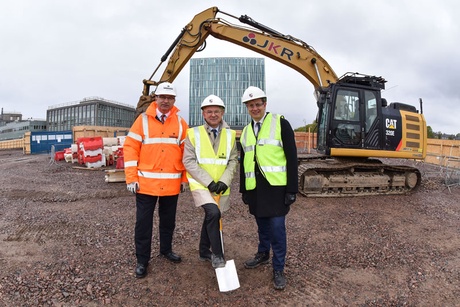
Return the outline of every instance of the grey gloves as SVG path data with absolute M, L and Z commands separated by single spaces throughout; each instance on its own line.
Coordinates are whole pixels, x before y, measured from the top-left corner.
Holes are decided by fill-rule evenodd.
M 132 194 L 136 194 L 139 189 L 139 183 L 137 182 L 133 182 L 128 184 L 127 185 L 127 190 L 131 192 Z
M 180 193 L 183 193 L 189 188 L 189 184 L 186 182 L 182 182 L 180 188 Z

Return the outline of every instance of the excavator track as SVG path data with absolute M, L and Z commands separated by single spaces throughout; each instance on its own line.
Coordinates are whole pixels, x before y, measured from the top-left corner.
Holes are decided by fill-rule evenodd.
M 328 158 L 326 159 L 299 159 L 299 192 L 306 197 L 352 197 L 389 194 L 396 195 L 406 194 L 417 189 L 421 181 L 421 175 L 418 169 L 410 166 L 385 164 L 376 159 L 358 160 L 343 158 Z

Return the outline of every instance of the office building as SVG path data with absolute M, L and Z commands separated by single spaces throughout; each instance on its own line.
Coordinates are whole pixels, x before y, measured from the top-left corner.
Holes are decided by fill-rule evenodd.
M 135 107 L 125 104 L 98 97 L 89 97 L 79 101 L 66 103 L 49 107 L 47 111 L 47 121 L 48 131 L 58 131 L 71 130 L 75 126 L 98 126 L 121 127 L 130 128 L 134 120 L 135 111 Z
M 29 119 L 25 120 L 17 120 L 8 122 L 4 125 L 0 125 L 0 141 L 6 140 L 19 139 L 24 137 L 25 132 L 43 132 L 47 130 L 47 125 L 46 127 L 47 122 L 43 119 Z
M 263 58 L 225 58 L 195 58 L 190 60 L 189 115 L 189 126 L 193 127 L 204 124 L 200 106 L 202 102 L 208 95 L 213 94 L 219 96 L 224 102 L 227 108 L 223 119 L 234 129 L 241 129 L 250 121 L 250 117 L 244 105 L 241 101 L 242 94 L 247 87 L 252 86 L 257 86 L 265 91 L 265 63 Z

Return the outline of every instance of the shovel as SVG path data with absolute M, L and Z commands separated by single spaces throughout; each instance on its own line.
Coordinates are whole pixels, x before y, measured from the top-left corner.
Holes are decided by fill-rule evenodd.
M 226 292 L 234 290 L 240 287 L 239 281 L 234 260 L 227 260 L 225 266 L 225 267 L 215 269 L 219 287 L 219 292 Z M 220 234 L 222 245 L 222 251 L 225 256 L 222 229 L 222 217 L 219 222 L 220 226 Z M 219 208 L 220 194 L 213 196 Z

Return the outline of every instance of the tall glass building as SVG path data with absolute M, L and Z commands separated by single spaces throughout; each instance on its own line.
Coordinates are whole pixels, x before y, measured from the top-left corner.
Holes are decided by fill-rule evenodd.
M 203 100 L 209 95 L 213 94 L 218 96 L 224 101 L 226 108 L 224 119 L 233 129 L 241 129 L 250 122 L 250 117 L 244 105 L 241 101 L 242 94 L 247 87 L 252 86 L 257 86 L 265 91 L 265 63 L 263 58 L 195 58 L 190 60 L 189 115 L 189 126 L 193 127 L 204 124 L 200 106 Z

